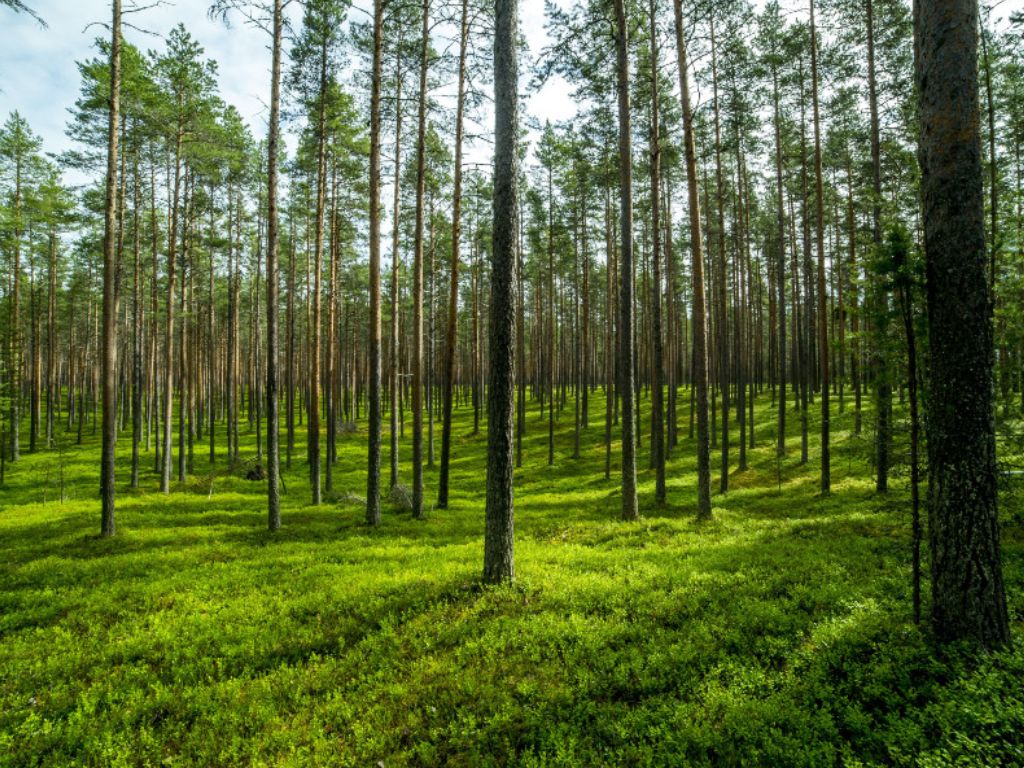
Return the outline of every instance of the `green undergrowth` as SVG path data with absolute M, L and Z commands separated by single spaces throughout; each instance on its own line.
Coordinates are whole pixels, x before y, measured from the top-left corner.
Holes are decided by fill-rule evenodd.
M 98 440 L 87 427 L 85 444 L 22 457 L 0 491 L 0 766 L 377 765 L 1024 766 L 1024 648 L 1021 643 L 1024 542 L 1019 510 L 1004 505 L 1004 560 L 1016 643 L 1011 650 L 983 656 L 964 648 L 940 650 L 910 620 L 909 512 L 904 471 L 897 466 L 891 494 L 879 497 L 871 480 L 869 413 L 863 436 L 852 435 L 852 410 L 833 417 L 833 493 L 823 499 L 817 492 L 817 441 L 812 431 L 810 462 L 800 465 L 798 419 L 791 413 L 787 457 L 776 461 L 773 413 L 767 392 L 757 403 L 756 441 L 747 471 L 732 470 L 730 491 L 714 495 L 714 521 L 696 523 L 694 443 L 686 437 L 686 396 L 681 396 L 680 440 L 668 465 L 668 504 L 655 505 L 645 422 L 640 481 L 641 522 L 621 523 L 616 444 L 610 481 L 604 479 L 603 398 L 595 392 L 579 459 L 573 459 L 572 400 L 559 415 L 555 467 L 547 466 L 547 425 L 532 409 L 516 484 L 516 584 L 481 589 L 485 438 L 471 435 L 472 411 L 457 409 L 450 510 L 430 509 L 422 522 L 388 500 L 380 529 L 364 526 L 366 427 L 340 435 L 334 487 L 320 507 L 309 506 L 305 465 L 297 458 L 284 474 L 283 529 L 269 535 L 261 485 L 224 469 L 223 445 L 212 468 L 205 439 L 197 443 L 193 475 L 169 495 L 160 495 L 150 453 L 143 454 L 142 490 L 127 489 L 128 442 L 121 440 L 117 537 L 99 539 Z M 408 434 L 401 444 L 402 483 L 410 478 Z M 242 423 L 246 461 L 255 454 L 255 435 Z M 437 469 L 426 469 L 427 500 L 436 498 Z

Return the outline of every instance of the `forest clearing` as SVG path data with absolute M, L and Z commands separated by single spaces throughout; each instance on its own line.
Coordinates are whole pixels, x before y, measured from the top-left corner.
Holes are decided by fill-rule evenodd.
M 588 430 L 580 458 L 546 467 L 547 427 L 533 410 L 516 488 L 517 584 L 495 590 L 478 588 L 482 526 L 479 471 L 486 445 L 463 408 L 455 424 L 460 460 L 453 466 L 451 507 L 414 521 L 407 506 L 384 501 L 380 528 L 366 527 L 363 499 L 365 427 L 340 439 L 336 492 L 314 508 L 302 492 L 304 467 L 285 472 L 281 531 L 266 532 L 259 483 L 220 473 L 209 494 L 209 465 L 198 458 L 194 479 L 167 497 L 151 492 L 120 495 L 124 531 L 110 540 L 96 537 L 95 438 L 66 454 L 67 501 L 57 504 L 56 458 L 39 454 L 24 461 L 50 482 L 12 481 L 0 494 L 5 559 L 2 643 L 4 763 L 12 765 L 494 765 L 1019 765 L 1024 663 L 1021 647 L 979 659 L 963 647 L 939 652 L 912 622 L 909 516 L 904 468 L 889 501 L 873 493 L 866 442 L 851 435 L 852 414 L 837 419 L 833 494 L 821 499 L 814 474 L 794 457 L 777 465 L 771 423 L 760 428 L 748 471 L 733 473 L 733 490 L 714 497 L 714 522 L 696 523 L 695 463 L 685 440 L 669 464 L 670 505 L 656 509 L 652 472 L 640 473 L 641 522 L 627 526 L 619 521 L 620 495 L 615 478 L 604 480 L 600 430 Z M 1024 533 L 1020 502 L 1005 516 L 1004 563 L 1009 599 L 1017 605 L 1024 591 Z M 572 453 L 572 422 L 562 413 L 555 438 L 560 456 Z M 256 456 L 251 434 L 243 432 L 245 457 Z M 770 423 L 767 396 L 754 411 Z M 798 451 L 796 429 L 787 440 Z
M 1024 0 L 281 0 L 89 0 L 0 0 L 8 43 L 0 53 L 0 438 L 0 768 L 28 766 L 1024 766 Z

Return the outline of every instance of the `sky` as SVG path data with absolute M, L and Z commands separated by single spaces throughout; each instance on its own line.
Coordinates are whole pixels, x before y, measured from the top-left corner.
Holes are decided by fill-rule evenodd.
M 42 138 L 44 151 L 58 153 L 74 146 L 65 134 L 69 111 L 79 93 L 80 77 L 75 63 L 96 55 L 94 40 L 109 33 L 100 23 L 109 20 L 109 0 L 26 0 L 49 25 L 44 29 L 27 14 L 18 14 L 0 7 L 0 26 L 5 44 L 0 50 L 0 120 L 16 108 L 28 121 L 34 132 Z M 243 115 L 256 137 L 265 136 L 270 57 L 265 33 L 247 26 L 237 15 L 230 27 L 207 16 L 210 0 L 123 0 L 126 9 L 134 5 L 151 6 L 142 12 L 126 15 L 126 22 L 140 29 L 124 28 L 125 38 L 142 49 L 163 50 L 163 37 L 181 20 L 205 49 L 206 56 L 218 62 L 220 95 Z M 528 94 L 527 113 L 536 118 L 556 121 L 572 119 L 576 112 L 568 83 L 555 76 L 540 92 Z M 520 0 L 521 28 L 534 55 L 549 43 L 544 28 L 544 0 Z M 1024 0 L 992 0 L 995 15 L 1005 17 L 1013 10 L 1024 10 Z M 485 146 L 470 149 L 470 161 L 487 162 L 489 151 Z M 370 0 L 356 0 L 353 15 L 364 16 Z M 299 27 L 300 5 L 293 1 L 289 9 L 295 28 Z M 526 89 L 525 72 L 520 88 Z M 573 0 L 557 0 L 565 5 Z
M 70 111 L 80 91 L 80 77 L 75 63 L 96 56 L 95 39 L 110 34 L 100 23 L 108 22 L 110 3 L 106 0 L 30 0 L 26 1 L 49 25 L 45 29 L 29 16 L 0 7 L 0 25 L 6 45 L 0 47 L 0 121 L 16 109 L 27 119 L 33 131 L 43 139 L 43 151 L 57 153 L 74 147 L 65 134 Z M 165 35 L 181 20 L 204 48 L 206 57 L 217 61 L 220 96 L 238 109 L 257 137 L 265 136 L 269 87 L 270 54 L 265 33 L 250 27 L 236 14 L 230 27 L 206 15 L 211 0 L 178 0 L 163 2 L 140 13 L 125 15 L 125 22 L 140 29 L 124 28 L 124 38 L 142 49 L 163 50 Z M 576 114 L 567 83 L 558 79 L 530 98 L 529 112 L 544 119 L 565 120 Z M 521 0 L 521 27 L 534 53 L 548 42 L 543 27 L 543 0 Z M 296 29 L 300 24 L 300 4 L 292 3 L 289 10 Z M 138 0 L 139 5 L 150 6 L 154 0 Z M 364 0 L 355 5 L 370 7 Z M 123 0 L 127 9 L 131 0 Z

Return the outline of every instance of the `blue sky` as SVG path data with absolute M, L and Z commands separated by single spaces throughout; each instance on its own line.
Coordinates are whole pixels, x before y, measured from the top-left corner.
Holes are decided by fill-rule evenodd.
M 49 24 L 45 30 L 29 16 L 0 7 L 0 25 L 6 45 L 0 47 L 0 70 L 4 75 L 0 91 L 0 120 L 15 109 L 21 112 L 36 133 L 42 137 L 46 152 L 59 152 L 73 146 L 64 134 L 70 109 L 78 95 L 80 83 L 76 62 L 95 56 L 94 40 L 109 33 L 96 23 L 108 21 L 110 5 L 106 0 L 28 0 L 28 4 Z M 162 50 L 164 37 L 175 24 L 183 20 L 192 35 L 205 47 L 206 56 L 218 62 L 220 93 L 225 100 L 236 107 L 258 136 L 265 134 L 265 103 L 268 97 L 270 57 L 264 33 L 246 26 L 239 16 L 229 29 L 220 21 L 207 18 L 208 0 L 175 0 L 126 17 L 127 21 L 154 34 L 147 34 L 125 27 L 124 36 L 139 48 Z M 565 83 L 556 83 L 531 99 L 531 111 L 555 119 L 567 119 L 575 113 Z M 535 51 L 545 43 L 542 0 L 523 0 L 521 7 L 522 28 Z M 297 22 L 300 18 L 299 3 L 292 3 L 289 12 Z M 140 5 L 150 5 L 153 0 L 138 0 Z M 132 0 L 123 0 L 126 9 Z
M 72 147 L 64 132 L 80 84 L 76 63 L 95 55 L 94 40 L 108 32 L 96 23 L 108 21 L 110 4 L 107 0 L 26 0 L 49 25 L 45 30 L 29 16 L 0 7 L 0 27 L 5 44 L 0 49 L 0 120 L 15 108 L 25 116 L 34 131 L 43 138 L 45 152 L 58 152 Z M 258 137 L 264 135 L 270 58 L 265 34 L 246 26 L 239 17 L 229 29 L 220 20 L 210 20 L 207 15 L 210 0 L 123 0 L 124 6 L 157 4 L 141 13 L 128 15 L 125 19 L 153 34 L 125 28 L 125 37 L 141 48 L 162 50 L 164 35 L 181 20 L 205 49 L 207 57 L 218 62 L 220 94 L 240 111 Z M 566 120 L 574 117 L 576 109 L 568 86 L 558 78 L 528 99 L 528 112 L 539 119 Z M 521 27 L 535 54 L 549 41 L 543 29 L 543 0 L 520 0 Z M 1024 0 L 996 0 L 985 4 L 994 7 L 994 16 L 1005 18 L 1013 10 L 1024 10 Z M 489 146 L 470 147 L 470 161 L 487 162 Z M 300 19 L 300 3 L 292 2 L 288 11 L 296 22 Z M 355 0 L 356 8 L 370 8 L 369 0 Z M 788 0 L 787 6 L 798 2 L 802 12 L 805 0 Z

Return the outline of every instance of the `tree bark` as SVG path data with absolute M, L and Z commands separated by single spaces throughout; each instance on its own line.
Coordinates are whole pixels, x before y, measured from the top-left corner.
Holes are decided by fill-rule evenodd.
M 656 474 L 655 491 L 656 502 L 664 503 L 666 498 L 664 421 L 663 406 L 663 357 L 661 303 L 662 299 L 661 252 L 661 204 L 660 197 L 661 151 L 660 146 L 658 60 L 656 13 L 657 9 L 656 0 L 649 0 L 651 75 L 651 112 L 650 157 L 651 207 L 652 215 L 652 260 L 651 333 L 653 348 L 653 361 L 651 405 L 651 426 L 652 460 Z
M 381 408 L 381 307 L 380 284 L 380 114 L 382 63 L 382 35 L 384 0 L 374 0 L 372 72 L 371 80 L 369 185 L 369 279 L 370 283 L 368 373 L 368 442 L 366 520 L 370 526 L 379 526 L 381 521 L 380 498 Z
M 422 0 L 422 33 L 420 57 L 419 104 L 417 148 L 417 176 L 413 282 L 412 414 L 413 420 L 412 451 L 412 515 L 419 520 L 423 516 L 424 479 L 423 474 L 423 277 L 424 242 L 425 190 L 426 164 L 425 166 L 428 61 L 429 49 L 429 0 Z
M 993 346 L 986 258 L 977 64 L 978 7 L 976 0 L 917 0 L 914 7 L 915 69 L 920 101 L 920 159 L 930 335 L 929 452 L 929 529 L 932 587 L 931 627 L 941 641 L 969 639 L 991 648 L 1009 643 L 1008 617 L 1000 558 L 992 382 Z
M 814 152 L 816 231 L 817 261 L 818 354 L 820 368 L 821 445 L 820 489 L 823 494 L 830 493 L 830 379 L 828 321 L 826 302 L 823 191 L 819 99 L 818 47 L 814 0 L 810 1 L 810 13 L 812 90 L 812 103 L 815 147 Z
M 275 532 L 281 525 L 279 486 L 279 459 L 278 362 L 278 230 L 277 191 L 280 101 L 281 53 L 283 23 L 282 0 L 274 0 L 271 97 L 268 143 L 267 213 L 268 217 L 266 278 L 267 344 L 266 379 L 268 514 L 268 529 Z
M 681 0 L 674 0 L 675 29 L 679 63 L 679 76 L 682 104 L 691 242 L 693 297 L 693 369 L 694 407 L 696 411 L 697 433 L 698 519 L 711 519 L 709 426 L 708 419 L 707 316 L 705 294 L 704 259 L 692 109 L 688 76 L 687 52 L 684 31 Z
M 518 212 L 518 119 L 517 0 L 496 0 L 494 56 L 495 95 L 495 155 L 490 328 L 490 361 L 488 410 L 487 489 L 483 580 L 490 583 L 510 582 L 514 579 L 513 408 L 515 366 L 514 361 L 516 326 L 516 240 Z
M 635 520 L 639 518 L 636 482 L 636 451 L 634 401 L 634 370 L 635 358 L 633 326 L 633 239 L 632 168 L 628 24 L 626 15 L 625 0 L 614 0 L 616 25 L 618 112 L 618 132 L 621 242 L 620 247 L 620 261 L 619 386 L 619 393 L 622 403 L 622 519 Z
M 117 215 L 118 211 L 117 172 L 120 111 L 121 60 L 121 0 L 112 0 L 112 16 L 110 62 L 110 88 L 105 212 L 103 285 L 102 396 L 101 505 L 102 509 L 101 536 L 111 537 L 116 533 L 115 514 L 115 460 L 117 431 L 116 415 L 117 315 L 117 282 L 118 271 L 116 241 Z
M 452 421 L 457 333 L 458 284 L 460 259 L 462 175 L 465 96 L 465 75 L 468 40 L 468 0 L 462 0 L 458 73 L 458 86 L 455 133 L 455 162 L 453 172 L 453 189 L 449 299 L 447 313 L 444 371 L 443 376 L 442 431 L 441 459 L 438 496 L 438 509 L 447 509 L 450 466 Z

